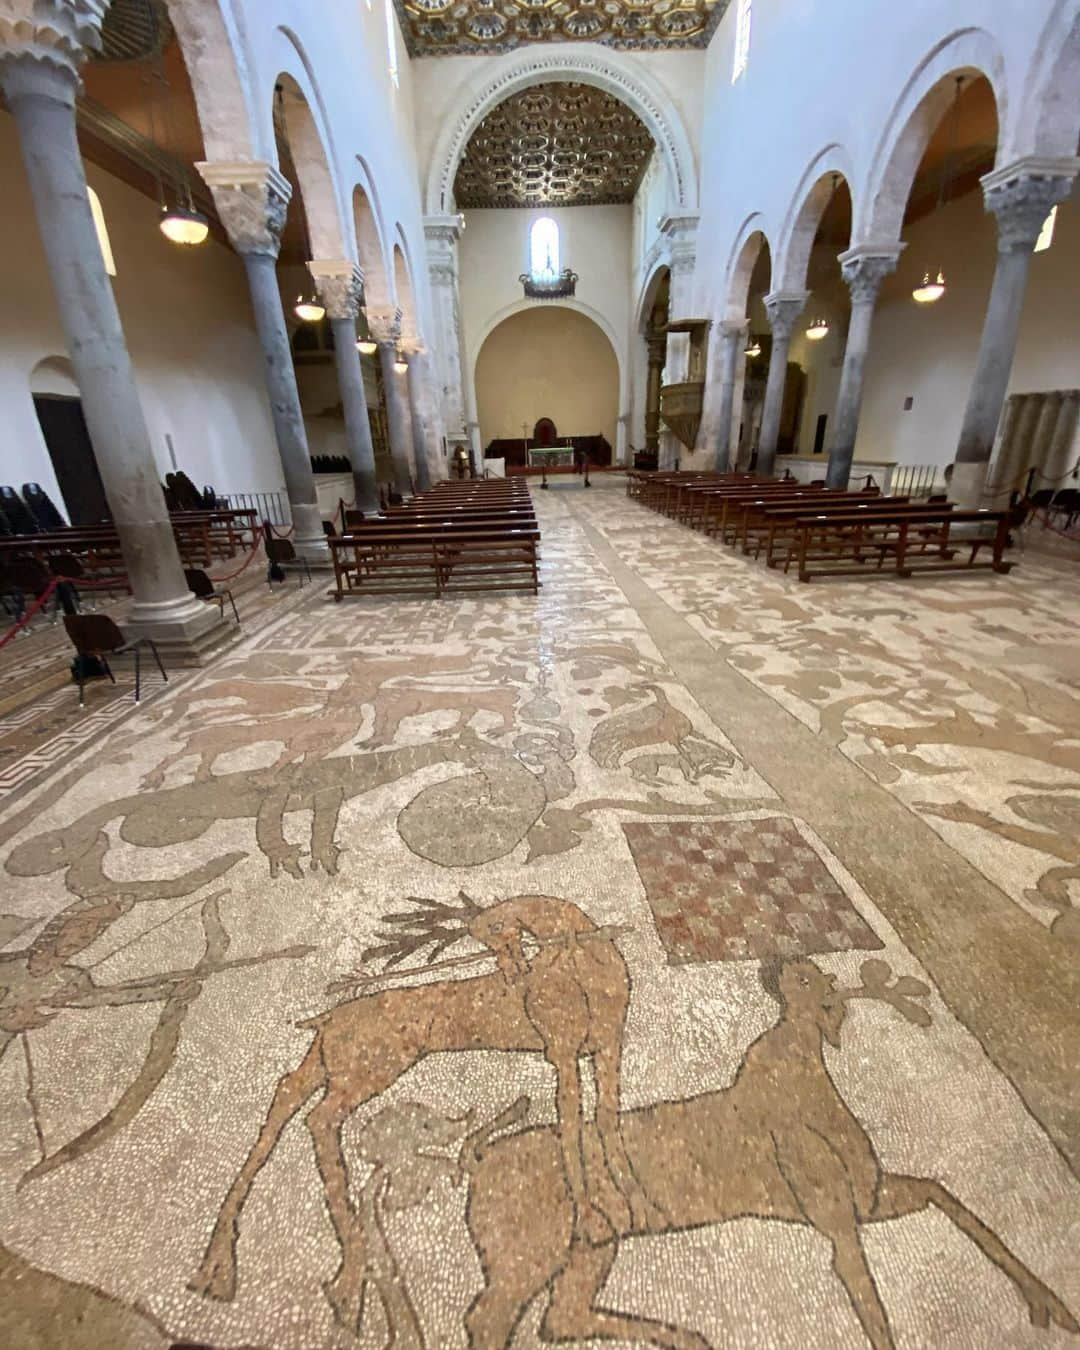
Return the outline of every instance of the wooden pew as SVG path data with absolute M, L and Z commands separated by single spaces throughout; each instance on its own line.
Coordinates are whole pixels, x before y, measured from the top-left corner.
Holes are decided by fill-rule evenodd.
M 809 514 L 796 520 L 791 549 L 798 562 L 799 581 L 808 582 L 815 576 L 843 576 L 883 570 L 886 557 L 892 554 L 892 571 L 903 578 L 919 573 L 988 569 L 1007 574 L 1013 565 L 1004 559 L 1012 514 L 1006 510 L 957 510 L 949 504 L 930 506 L 911 503 L 890 506 L 884 498 L 879 507 L 852 520 Z M 983 527 L 969 534 L 954 534 L 955 526 Z M 978 561 L 981 550 L 989 544 L 992 556 L 988 562 Z M 816 566 L 817 561 L 840 562 L 839 566 Z M 957 562 L 956 557 L 967 552 L 967 558 Z M 940 527 L 935 532 L 926 528 L 932 525 Z M 820 549 L 815 555 L 814 540 Z

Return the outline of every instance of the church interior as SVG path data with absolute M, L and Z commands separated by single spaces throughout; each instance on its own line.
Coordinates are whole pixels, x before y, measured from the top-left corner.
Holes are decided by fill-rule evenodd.
M 0 411 L 0 1345 L 17 1350 L 518 1350 L 549 1345 L 687 1350 L 1080 1348 L 1080 0 L 223 0 L 0 0 Z

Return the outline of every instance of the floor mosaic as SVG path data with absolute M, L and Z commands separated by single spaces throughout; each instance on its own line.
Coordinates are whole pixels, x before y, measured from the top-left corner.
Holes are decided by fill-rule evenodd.
M 273 1350 L 640 1345 L 671 1347 L 1066 1347 L 1080 1336 L 1080 1115 L 1062 1105 L 1080 1070 L 1080 1036 L 1033 1037 L 1018 1017 L 1035 966 L 1070 1000 L 1071 881 L 1060 878 L 1056 909 L 1023 841 L 972 851 L 960 825 L 907 800 L 968 801 L 1005 823 L 1002 792 L 1067 802 L 1072 777 L 1047 738 L 1076 695 L 1071 633 L 1038 598 L 1053 573 L 1026 567 L 992 584 L 800 590 L 642 513 L 609 479 L 589 492 L 536 493 L 544 540 L 541 595 L 335 604 L 313 594 L 278 609 L 234 648 L 34 777 L 0 811 L 0 1343 L 46 1347 L 195 1345 Z M 940 890 L 917 865 L 942 849 L 975 879 L 962 943 L 939 939 Z M 880 731 L 970 724 L 1011 734 L 1008 768 L 972 740 L 887 744 Z M 1005 929 L 981 932 L 982 888 L 1008 888 L 1010 975 L 982 992 L 981 972 Z M 859 846 L 835 843 L 830 816 L 849 816 L 858 797 Z M 900 853 L 912 868 L 879 887 L 874 858 Z M 1029 658 L 985 663 L 1004 646 Z

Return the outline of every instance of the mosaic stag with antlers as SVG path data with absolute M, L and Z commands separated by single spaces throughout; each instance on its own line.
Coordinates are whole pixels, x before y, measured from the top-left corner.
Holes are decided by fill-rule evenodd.
M 317 1093 L 324 1095 L 306 1117 L 342 1257 L 338 1273 L 325 1289 L 340 1322 L 354 1331 L 359 1325 L 367 1260 L 363 1230 L 353 1202 L 341 1139 L 343 1126 L 355 1110 L 390 1087 L 407 1069 L 429 1054 L 458 1050 L 491 1050 L 542 1053 L 556 1070 L 559 1160 L 573 1208 L 572 1228 L 587 1244 L 608 1242 L 623 1211 L 628 1208 L 638 1229 L 651 1232 L 665 1221 L 639 1185 L 620 1136 L 619 1096 L 622 1045 L 630 988 L 629 973 L 613 938 L 623 930 L 596 926 L 576 904 L 547 896 L 522 895 L 483 906 L 461 893 L 456 904 L 413 898 L 410 910 L 387 916 L 390 931 L 364 957 L 386 963 L 380 976 L 363 971 L 333 986 L 359 995 L 299 1025 L 316 1033 L 302 1064 L 280 1080 L 258 1138 L 227 1194 L 202 1263 L 191 1287 L 214 1298 L 231 1299 L 235 1292 L 237 1223 L 255 1178 L 290 1120 Z M 599 1206 L 585 1187 L 580 1060 L 584 1055 L 592 1061 L 596 1085 L 596 1129 L 602 1139 L 608 1190 L 619 1197 L 613 1212 Z M 393 973 L 414 976 L 492 959 L 499 965 L 494 973 L 363 993 L 357 992 Z M 467 937 L 483 944 L 484 952 L 438 961 L 441 952 Z M 428 951 L 428 964 L 397 970 L 403 961 Z

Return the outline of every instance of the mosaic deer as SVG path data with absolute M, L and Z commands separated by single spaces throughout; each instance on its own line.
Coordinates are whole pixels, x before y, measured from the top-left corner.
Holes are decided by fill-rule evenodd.
M 840 1096 L 824 1061 L 823 1042 L 838 1048 L 848 1002 L 859 997 L 885 1000 L 911 1021 L 927 1026 L 930 1015 L 912 999 L 930 991 L 910 976 L 890 984 L 889 966 L 877 959 L 862 964 L 863 985 L 845 990 L 808 959 L 763 968 L 762 983 L 781 1005 L 780 1020 L 749 1046 L 732 1087 L 683 1101 L 663 1102 L 622 1115 L 622 1136 L 635 1173 L 674 1233 L 751 1216 L 808 1225 L 829 1241 L 837 1273 L 873 1350 L 893 1350 L 893 1334 L 859 1238 L 862 1225 L 912 1215 L 933 1206 L 949 1218 L 1012 1282 L 1028 1307 L 1033 1325 L 1080 1332 L 1070 1311 L 968 1207 L 937 1181 L 886 1171 L 862 1125 Z M 709 1350 L 702 1335 L 646 1317 L 623 1315 L 596 1304 L 623 1239 L 646 1232 L 624 1208 L 611 1241 L 593 1245 L 576 1239 L 575 1201 L 557 1165 L 561 1146 L 556 1129 L 543 1127 L 503 1136 L 488 1149 L 473 1148 L 467 1218 L 486 1283 L 466 1314 L 470 1344 L 478 1350 L 507 1346 L 527 1308 L 540 1291 L 551 1290 L 540 1333 L 546 1343 L 606 1338 L 648 1343 L 674 1350 Z M 587 1129 L 584 1142 L 589 1184 L 602 1196 L 607 1188 L 601 1139 Z M 617 1196 L 601 1200 L 607 1214 L 617 1214 Z M 522 1222 L 525 1197 L 529 1221 Z
M 556 1070 L 559 1128 L 556 1164 L 574 1203 L 573 1228 L 586 1244 L 608 1242 L 614 1234 L 613 1216 L 628 1211 L 641 1232 L 661 1227 L 664 1218 L 644 1194 L 623 1145 L 619 1127 L 619 1092 L 622 1044 L 630 988 L 629 975 L 609 929 L 598 928 L 575 904 L 545 896 L 523 895 L 481 907 L 462 895 L 460 906 L 419 900 L 420 909 L 389 917 L 400 926 L 398 934 L 365 955 L 396 962 L 430 944 L 437 954 L 464 936 L 485 946 L 485 953 L 429 966 L 408 974 L 495 957 L 499 969 L 491 974 L 391 989 L 352 999 L 299 1025 L 316 1033 L 302 1064 L 281 1079 L 259 1135 L 224 1200 L 202 1264 L 190 1288 L 225 1301 L 235 1296 L 237 1223 L 253 1183 L 289 1121 L 313 1096 L 323 1094 L 306 1118 L 343 1260 L 336 1276 L 325 1288 L 339 1321 L 355 1331 L 361 1313 L 368 1247 L 353 1203 L 341 1136 L 345 1123 L 358 1107 L 382 1093 L 414 1064 L 431 1053 L 480 1049 L 542 1053 Z M 590 1057 L 596 1079 L 596 1132 L 604 1152 L 603 1172 L 609 1188 L 619 1199 L 613 1212 L 595 1205 L 586 1187 L 582 1148 L 583 1129 L 579 1058 Z

